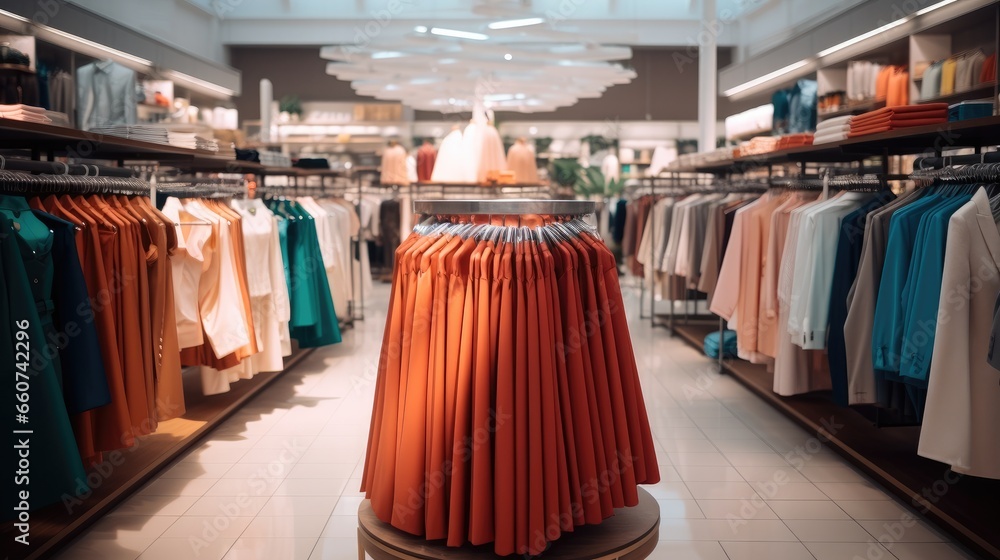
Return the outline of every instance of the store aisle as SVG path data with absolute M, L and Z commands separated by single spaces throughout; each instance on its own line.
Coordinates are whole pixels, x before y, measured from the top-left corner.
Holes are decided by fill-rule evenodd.
M 343 344 L 320 349 L 221 426 L 202 443 L 71 544 L 58 558 L 62 560 L 104 559 L 205 560 L 257 558 L 269 560 L 298 559 L 354 560 L 357 556 L 355 513 L 362 498 L 359 488 L 388 292 L 387 285 L 378 285 L 371 297 L 366 320 L 344 334 Z M 954 559 L 969 557 L 928 524 L 908 519 L 906 509 L 813 438 L 728 377 L 718 376 L 712 363 L 695 350 L 638 317 L 635 299 L 625 302 L 632 313 L 631 328 L 651 424 L 657 440 L 663 483 L 647 488 L 661 503 L 661 540 L 651 559 L 741 560 Z

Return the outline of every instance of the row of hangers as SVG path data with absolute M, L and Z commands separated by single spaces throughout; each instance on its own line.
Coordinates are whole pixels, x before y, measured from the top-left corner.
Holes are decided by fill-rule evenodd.
M 531 239 L 537 242 L 562 242 L 585 235 L 600 239 L 598 232 L 579 217 L 574 216 L 567 220 L 555 220 L 533 227 L 524 226 L 518 215 L 518 226 L 495 225 L 491 223 L 480 223 L 438 221 L 433 217 L 414 227 L 414 231 L 423 236 L 450 234 L 461 238 L 510 243 L 517 243 Z M 488 216 L 491 222 L 493 216 Z
M 8 193 L 21 195 L 36 194 L 84 194 L 146 196 L 150 195 L 150 183 L 137 178 L 69 175 L 37 175 L 0 169 L 0 190 Z

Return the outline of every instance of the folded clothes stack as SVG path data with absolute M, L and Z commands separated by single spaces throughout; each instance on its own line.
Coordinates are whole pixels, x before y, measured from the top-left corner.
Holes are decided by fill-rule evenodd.
M 888 107 L 856 116 L 851 122 L 851 127 L 848 137 L 856 137 L 904 128 L 945 123 L 948 121 L 948 103 L 932 103 L 928 104 Z
M 779 139 L 778 137 L 763 136 L 753 137 L 750 141 L 741 143 L 734 151 L 734 157 L 744 157 L 754 155 L 758 155 L 771 152 L 776 150 Z
M 813 145 L 814 133 L 797 133 L 785 135 L 779 138 L 776 147 L 777 150 L 782 150 L 797 147 Z
M 53 122 L 46 114 L 45 109 L 28 105 L 20 104 L 13 104 L 9 105 L 0 105 L 0 118 L 46 124 Z
M 851 115 L 846 115 L 825 120 L 819 123 L 815 132 L 813 142 L 814 145 L 822 144 L 840 141 L 846 139 L 851 129 L 851 123 L 854 117 Z
M 168 131 L 167 135 L 168 143 L 174 146 L 185 148 L 194 149 L 198 148 L 196 134 L 192 132 L 182 132 Z

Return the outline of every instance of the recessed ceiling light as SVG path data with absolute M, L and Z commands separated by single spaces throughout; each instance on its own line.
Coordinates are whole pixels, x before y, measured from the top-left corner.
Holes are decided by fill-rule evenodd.
M 504 59 L 508 61 L 512 60 L 513 56 L 511 55 L 513 54 L 507 53 L 504 55 Z
M 495 30 L 506 29 L 529 26 L 536 25 L 544 23 L 545 19 L 538 17 L 533 18 L 529 18 L 510 20 L 501 21 L 490 23 L 488 27 Z
M 415 32 L 420 33 L 427 33 L 429 29 L 425 26 L 419 25 L 421 26 L 416 26 L 414 29 Z
M 484 34 L 451 29 L 434 27 L 430 29 L 430 32 L 435 35 L 449 37 L 483 41 L 488 40 L 489 36 Z
M 537 127 L 533 126 L 529 127 L 529 134 L 532 135 L 536 135 L 538 131 Z

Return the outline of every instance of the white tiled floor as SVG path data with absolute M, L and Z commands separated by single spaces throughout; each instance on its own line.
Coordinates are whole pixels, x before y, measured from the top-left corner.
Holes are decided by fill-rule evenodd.
M 201 444 L 66 548 L 60 559 L 165 560 L 301 559 L 346 560 L 357 559 L 355 515 L 362 498 L 359 490 L 388 288 L 378 286 L 366 311 L 367 319 L 345 333 L 344 344 L 319 350 L 217 429 Z M 729 377 L 717 375 L 712 363 L 685 344 L 633 317 L 632 337 L 643 378 L 643 389 L 661 463 L 662 483 L 647 488 L 661 505 L 660 543 L 651 558 L 655 560 L 894 560 L 950 560 L 970 557 L 929 524 L 907 519 L 910 511 L 829 450 L 820 447 L 804 432 Z M 629 301 L 629 312 L 637 311 L 636 301 Z

